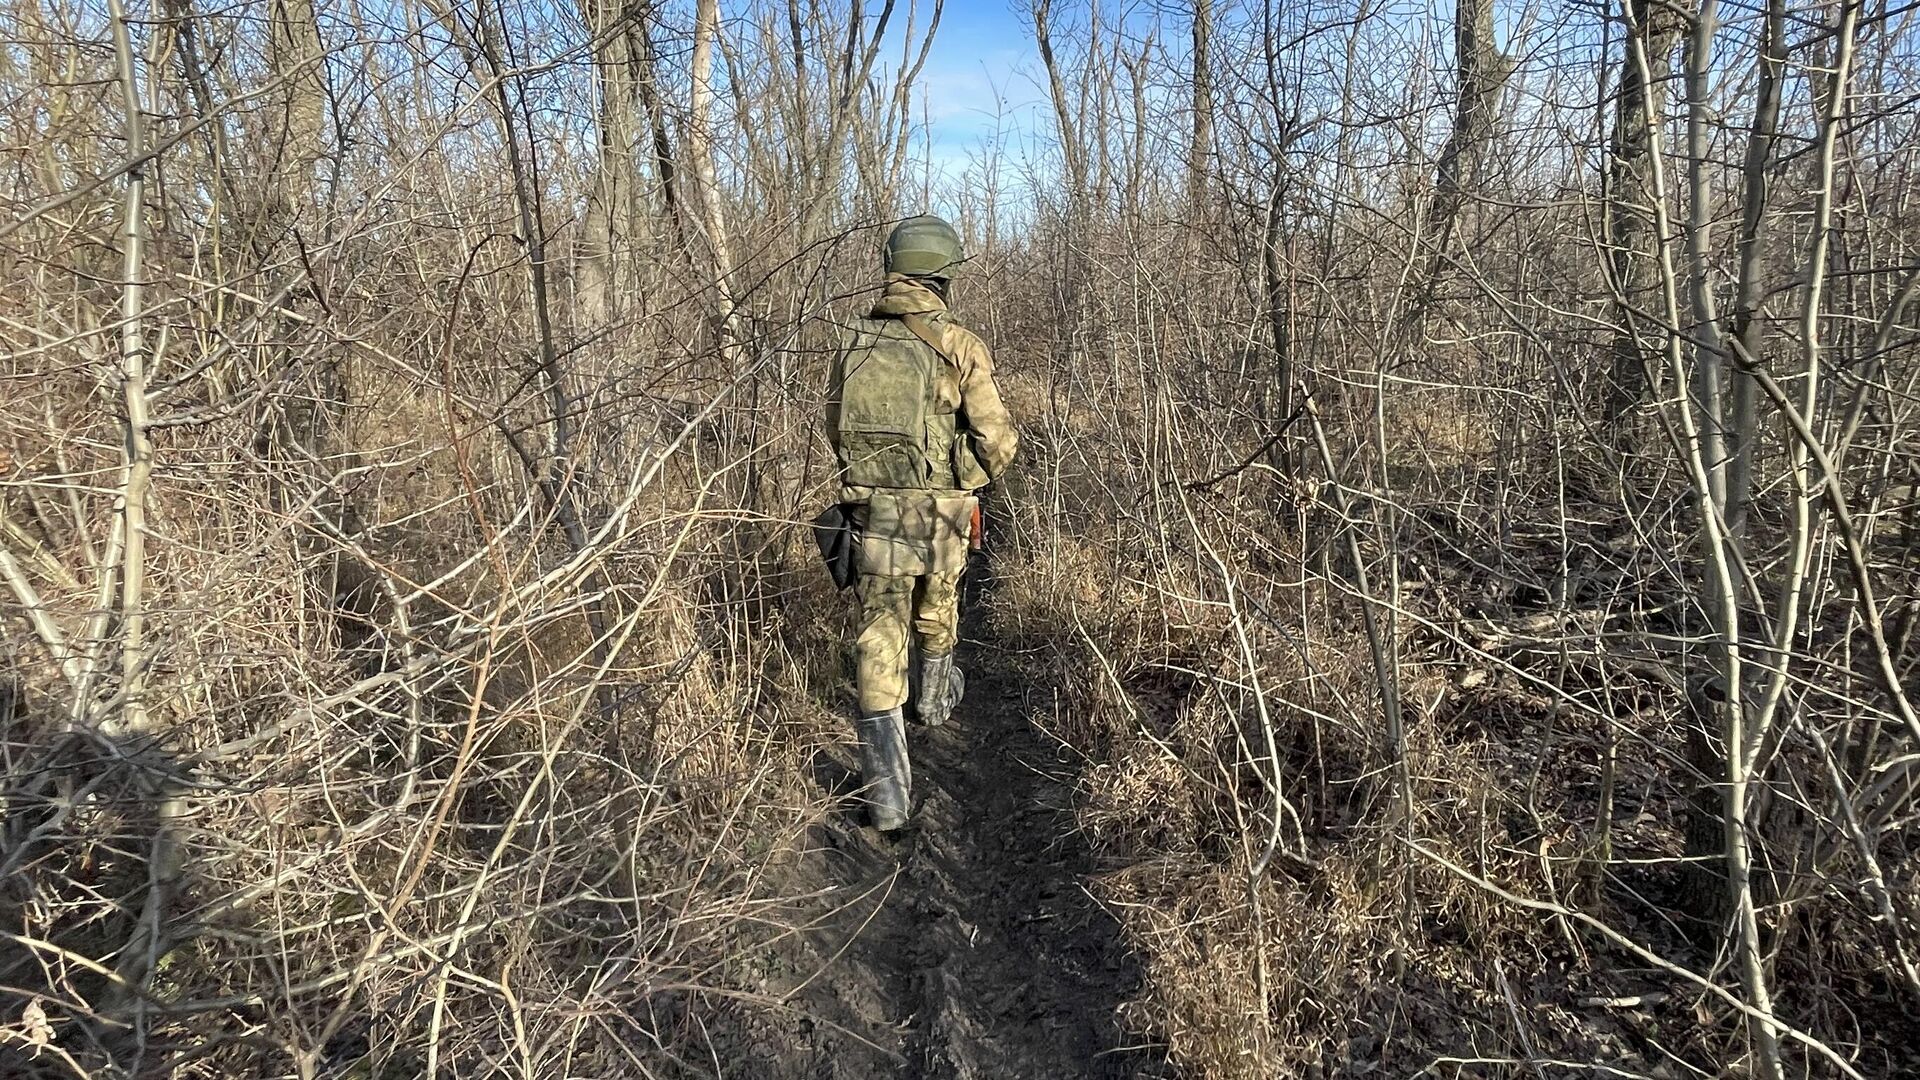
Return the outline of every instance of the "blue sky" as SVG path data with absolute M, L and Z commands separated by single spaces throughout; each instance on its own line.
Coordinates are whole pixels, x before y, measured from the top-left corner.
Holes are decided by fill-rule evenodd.
M 959 0 L 947 4 L 923 77 L 923 95 L 916 107 L 924 105 L 928 129 L 926 135 L 935 167 L 954 175 L 964 168 L 969 156 L 1000 131 L 1016 153 L 1026 134 L 1047 117 L 1039 112 L 1045 100 L 1039 88 L 1044 78 L 1025 10 L 1015 10 L 1012 0 Z
M 962 174 L 997 136 L 1001 153 L 997 171 L 1002 181 L 1017 182 L 1022 163 L 1057 146 L 1056 121 L 1048 98 L 1045 73 L 1032 32 L 1030 0 L 947 0 L 936 40 L 925 67 L 915 105 L 915 122 L 926 124 L 915 150 L 930 159 L 935 172 L 951 180 Z M 1103 36 L 1110 45 L 1114 33 L 1126 34 L 1134 48 L 1151 33 L 1163 61 L 1180 62 L 1186 48 L 1188 24 L 1181 5 L 1164 5 L 1151 0 L 1121 0 L 1116 4 L 1102 4 Z M 1087 4 L 1072 0 L 1055 4 L 1050 20 L 1055 50 L 1070 68 L 1086 45 L 1090 19 Z

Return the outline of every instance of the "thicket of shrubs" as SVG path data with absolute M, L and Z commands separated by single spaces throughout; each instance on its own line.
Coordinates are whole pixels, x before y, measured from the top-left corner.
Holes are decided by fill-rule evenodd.
M 1505 121 L 1477 134 L 1471 183 L 1435 173 L 1452 91 L 1400 13 L 1220 11 L 1202 100 L 1189 62 L 1100 13 L 1040 11 L 1062 136 L 1022 163 L 991 155 L 939 186 L 912 179 L 919 23 L 898 58 L 858 9 L 798 13 L 798 65 L 773 8 L 359 10 L 171 4 L 146 12 L 27 5 L 1 67 L 10 224 L 0 225 L 5 805 L 0 858 L 0 1070 L 23 1075 L 724 1075 L 725 1020 L 768 1008 L 755 974 L 796 910 L 777 868 L 834 800 L 811 771 L 816 751 L 844 740 L 846 609 L 814 565 L 802 526 L 832 489 L 817 417 L 832 317 L 859 309 L 886 223 L 930 203 L 952 213 L 978 255 L 956 288 L 959 314 L 993 343 L 1028 453 L 992 496 L 992 632 L 1045 661 L 1058 737 L 1085 761 L 1076 820 L 1109 869 L 1088 884 L 1120 919 L 1148 977 L 1125 1017 L 1191 1076 L 1522 1075 L 1581 1066 L 1622 1075 L 1771 1075 L 1769 1042 L 1810 1075 L 1900 1075 L 1916 981 L 1911 759 L 1912 312 L 1907 49 L 1889 14 L 1811 11 L 1766 188 L 1762 371 L 1797 395 L 1813 357 L 1812 432 L 1835 477 L 1683 305 L 1698 266 L 1734 267 L 1753 236 L 1706 226 L 1752 204 L 1746 85 L 1765 20 L 1729 14 L 1702 170 L 1658 140 L 1664 249 L 1622 262 L 1620 124 L 1568 81 L 1622 54 L 1587 13 L 1511 32 L 1539 46 L 1508 69 Z M 1690 429 L 1719 395 L 1760 401 L 1732 581 L 1753 699 L 1775 718 L 1745 759 L 1730 754 L 1726 614 L 1708 523 L 1734 511 Z M 1654 389 L 1614 410 L 1622 344 Z M 1731 833 L 1720 817 L 1737 779 L 1754 796 Z M 1836 98 L 1836 42 L 1862 54 Z M 1736 832 L 1753 880 L 1729 887 Z M 1685 118 L 1679 92 L 1649 111 Z

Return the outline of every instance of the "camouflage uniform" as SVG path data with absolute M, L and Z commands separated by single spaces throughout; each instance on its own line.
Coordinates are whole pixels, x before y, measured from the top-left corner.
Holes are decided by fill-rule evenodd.
M 916 642 L 925 656 L 942 657 L 952 654 L 958 638 L 958 583 L 965 565 L 970 518 L 977 501 L 972 493 L 1004 472 L 1015 456 L 1019 440 L 994 383 L 991 354 L 980 338 L 951 320 L 945 303 L 930 287 L 895 273 L 851 343 L 836 356 L 829 392 L 827 427 L 844 466 L 850 454 L 842 436 L 840 389 L 850 363 L 857 363 L 864 351 L 862 334 L 904 340 L 908 348 L 932 349 L 895 328 L 902 319 L 915 318 L 941 345 L 935 371 L 929 426 L 951 432 L 952 450 L 946 460 L 931 462 L 932 477 L 920 488 L 845 484 L 841 502 L 853 505 L 855 520 L 862 530 L 857 591 L 862 608 L 856 646 L 860 710 L 866 715 L 898 708 L 907 700 L 910 646 Z

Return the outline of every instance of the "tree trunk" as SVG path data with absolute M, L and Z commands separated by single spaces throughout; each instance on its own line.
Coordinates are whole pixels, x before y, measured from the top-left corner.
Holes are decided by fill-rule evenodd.
M 313 0 L 271 0 L 268 13 L 268 61 L 277 86 L 275 122 L 269 133 L 267 173 L 245 235 L 250 250 L 263 266 L 294 264 L 284 253 L 289 246 L 300 250 L 299 266 L 307 263 L 301 225 L 312 213 L 330 103 L 325 63 L 326 53 Z M 303 280 L 304 269 L 273 271 L 284 279 L 284 300 L 276 305 L 277 330 L 273 366 L 277 371 L 298 371 L 306 384 L 283 397 L 283 419 L 267 438 L 280 444 L 269 449 L 310 491 L 290 490 L 281 493 L 288 509 L 311 500 L 312 513 L 330 527 L 341 527 L 347 503 L 337 484 L 334 470 L 348 399 L 342 348 L 332 344 L 295 345 L 308 334 L 293 310 L 300 297 L 312 295 L 313 282 Z M 299 542 L 313 593 L 322 605 L 331 607 L 339 581 L 340 553 L 321 530 L 304 534 Z
M 730 360 L 739 342 L 733 259 L 725 213 L 717 184 L 711 123 L 713 49 L 718 31 L 718 0 L 698 0 L 690 65 L 690 105 L 686 147 L 713 277 L 710 307 L 716 332 L 720 334 L 724 353 Z
M 1607 217 L 1612 284 L 1616 294 L 1617 328 L 1612 348 L 1605 411 L 1610 423 L 1621 424 L 1647 392 L 1648 358 L 1659 354 L 1662 336 L 1646 321 L 1646 313 L 1658 310 L 1660 287 L 1651 184 L 1653 134 L 1647 118 L 1663 116 L 1672 67 L 1672 55 L 1686 28 L 1686 17 L 1652 0 L 1630 0 L 1628 35 L 1620 69 L 1611 160 L 1609 168 Z M 1645 54 L 1644 73 L 1637 55 Z
M 1427 230 L 1431 249 L 1419 306 L 1425 307 L 1443 269 L 1464 197 L 1480 185 L 1485 148 L 1497 126 L 1501 91 L 1514 64 L 1495 47 L 1492 0 L 1456 0 L 1455 43 L 1457 105 L 1454 126 L 1437 164 L 1434 196 Z
M 1192 21 L 1192 135 L 1189 152 L 1189 198 L 1197 204 L 1204 193 L 1212 149 L 1214 104 L 1211 76 L 1211 39 L 1214 19 L 1212 0 L 1194 0 Z
M 1266 207 L 1262 243 L 1262 266 L 1265 303 L 1273 362 L 1271 375 L 1261 394 L 1263 427 L 1270 433 L 1277 433 L 1293 414 L 1293 364 L 1291 266 L 1284 274 L 1280 262 L 1286 192 L 1284 160 L 1275 160 L 1275 174 Z M 1269 444 L 1268 463 L 1288 476 L 1292 473 L 1290 454 L 1277 440 Z
M 1069 183 L 1069 217 L 1076 222 L 1080 219 L 1080 209 L 1088 198 L 1088 168 L 1082 152 L 1081 134 L 1067 107 L 1068 99 L 1063 77 L 1053 47 L 1050 25 L 1051 0 L 1035 0 L 1032 13 L 1036 45 L 1049 81 L 1050 98 L 1053 106 L 1060 136 L 1060 143 Z
M 695 257 L 690 228 L 680 196 L 680 180 L 678 162 L 667 127 L 665 101 L 658 84 L 658 53 L 649 23 L 654 9 L 650 3 L 643 12 L 636 14 L 638 51 L 636 72 L 637 88 L 642 105 L 647 112 L 652 156 L 661 203 L 661 212 L 692 265 Z
M 1758 315 L 1765 296 L 1763 273 L 1767 241 L 1768 205 L 1786 59 L 1786 0 L 1767 0 L 1761 57 L 1758 66 L 1757 101 L 1743 167 L 1744 192 L 1739 248 L 1738 280 L 1730 326 L 1733 348 L 1741 355 L 1757 361 L 1764 347 L 1764 325 Z M 1744 536 L 1752 487 L 1753 457 L 1758 434 L 1757 391 L 1752 377 L 1737 369 L 1731 373 L 1732 387 L 1729 423 L 1730 456 L 1727 480 L 1727 512 L 1729 531 L 1737 537 Z
M 581 323 L 598 327 L 617 317 L 621 297 L 628 292 L 632 275 L 624 270 L 633 246 L 638 223 L 637 198 L 640 180 L 636 164 L 639 149 L 638 52 L 634 22 L 638 15 L 625 0 L 581 0 L 582 14 L 596 43 L 594 72 L 598 99 L 598 143 L 594 179 L 588 189 L 586 210 L 578 250 L 578 298 Z
M 324 44 L 320 36 L 313 0 L 273 0 L 269 13 L 268 51 L 270 68 L 281 87 L 278 122 L 270 134 L 273 141 L 269 166 L 272 180 L 264 193 L 266 201 L 256 222 L 256 245 L 273 243 L 285 229 L 290 229 L 301 208 L 309 202 L 317 167 L 323 155 L 323 136 L 329 100 L 323 63 Z

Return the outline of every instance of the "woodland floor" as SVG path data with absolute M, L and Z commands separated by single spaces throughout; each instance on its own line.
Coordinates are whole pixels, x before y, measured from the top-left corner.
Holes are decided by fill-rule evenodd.
M 1115 920 L 1084 887 L 1097 865 L 1074 827 L 1072 807 L 1076 763 L 1031 720 L 1035 710 L 1051 708 L 1053 694 L 1045 681 L 1023 679 L 1021 658 L 984 639 L 981 604 L 973 602 L 964 618 L 961 660 L 969 681 L 965 700 L 945 727 L 910 726 L 915 817 L 909 828 L 889 838 L 870 830 L 854 793 L 860 780 L 850 744 L 820 753 L 816 781 L 837 796 L 837 811 L 813 829 L 786 892 L 812 895 L 809 926 L 793 940 L 767 989 L 789 1002 L 788 1022 L 754 1031 L 736 1075 L 777 1080 L 1096 1080 L 1171 1076 L 1159 1049 L 1125 1031 L 1117 1008 L 1140 988 L 1141 971 Z
M 1167 1080 L 1178 1075 L 1152 1037 L 1128 1029 L 1122 1005 L 1141 998 L 1143 972 L 1116 919 L 1088 890 L 1093 878 L 1106 870 L 1076 827 L 1073 803 L 1083 761 L 1047 733 L 1060 688 L 1043 657 L 1007 647 L 986 626 L 990 577 L 969 573 L 960 658 L 968 677 L 967 696 L 948 725 L 931 729 L 909 722 L 915 812 L 912 826 L 891 838 L 870 830 L 857 796 L 859 777 L 851 734 L 815 756 L 814 781 L 836 804 L 781 863 L 773 892 L 790 898 L 782 917 L 799 928 L 753 959 L 762 996 L 724 1030 L 704 1029 L 706 1059 L 686 1060 L 686 1076 L 767 1080 Z M 1311 1076 L 1415 1075 L 1425 1065 L 1509 1033 L 1530 1059 L 1463 1076 L 1699 1076 L 1669 1062 L 1672 1055 L 1710 1061 L 1736 1055 L 1731 1017 L 1708 1020 L 1706 996 L 1594 941 L 1592 953 L 1563 952 L 1544 923 L 1538 945 L 1509 957 L 1514 987 L 1497 1003 L 1465 999 L 1440 974 L 1415 972 L 1360 1035 Z M 1665 912 L 1680 905 L 1671 873 L 1633 872 L 1611 896 L 1610 917 L 1627 932 L 1698 971 L 1715 965 L 1717 955 L 1676 930 Z M 1858 1026 L 1866 1077 L 1920 1076 L 1906 1025 L 1891 1007 L 1876 1022 Z M 1461 706 L 1505 746 L 1539 745 L 1545 733 L 1501 730 L 1502 722 L 1522 723 L 1487 700 Z M 1831 989 L 1783 975 L 1782 996 L 1792 1015 L 1811 1015 Z M 1509 971 L 1435 929 L 1428 959 L 1492 963 L 1505 986 Z M 1652 854 L 1677 854 L 1678 836 L 1646 837 L 1623 821 L 1621 835 Z M 1505 779 L 1523 785 L 1536 760 L 1516 752 Z M 1546 770 L 1553 789 L 1579 793 L 1581 781 Z M 1678 818 L 1676 807 L 1651 806 L 1630 820 Z M 1855 990 L 1849 1001 L 1881 1001 L 1885 991 Z M 1384 1068 L 1382 1037 L 1395 1042 L 1394 1065 Z

